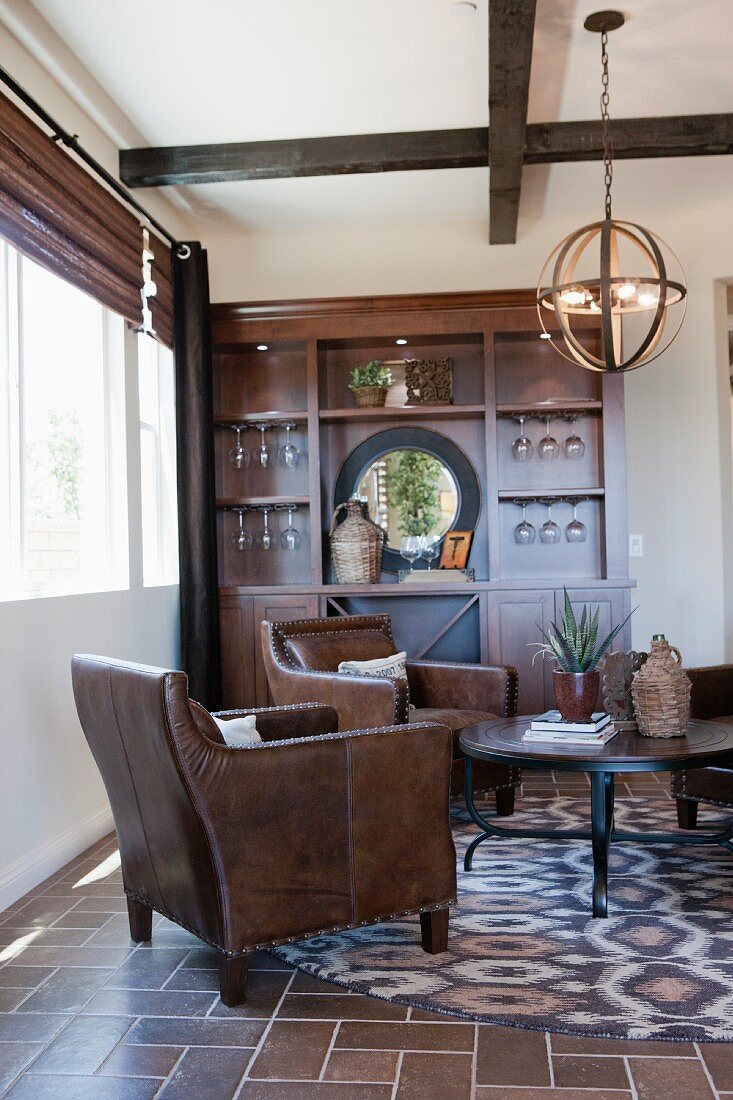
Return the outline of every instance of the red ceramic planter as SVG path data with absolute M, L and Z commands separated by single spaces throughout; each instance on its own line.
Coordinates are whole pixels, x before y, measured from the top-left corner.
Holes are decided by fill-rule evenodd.
M 594 712 L 600 684 L 600 675 L 598 671 L 582 673 L 571 673 L 555 670 L 553 674 L 553 682 L 556 705 L 564 721 L 573 722 L 587 722 Z

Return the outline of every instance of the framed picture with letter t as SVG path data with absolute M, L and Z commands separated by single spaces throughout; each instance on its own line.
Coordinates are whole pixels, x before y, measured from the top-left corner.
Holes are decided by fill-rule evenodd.
M 452 569 L 462 569 L 466 567 L 473 536 L 473 531 L 460 531 L 452 530 L 445 533 L 439 568 Z

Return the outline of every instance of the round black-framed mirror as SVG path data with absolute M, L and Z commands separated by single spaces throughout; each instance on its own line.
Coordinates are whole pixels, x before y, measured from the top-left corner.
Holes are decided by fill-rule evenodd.
M 449 438 L 432 430 L 414 427 L 389 429 L 375 434 L 356 447 L 343 463 L 334 486 L 334 507 L 357 494 L 365 475 L 383 458 L 397 453 L 416 452 L 433 458 L 442 469 L 443 494 L 454 488 L 457 500 L 451 500 L 443 510 L 443 522 L 437 521 L 436 531 L 440 530 L 441 538 L 445 531 L 445 516 L 452 511 L 449 527 L 454 530 L 472 530 L 476 528 L 481 506 L 481 487 L 476 471 L 465 453 Z M 385 545 L 382 561 L 383 571 L 396 572 L 407 567 L 406 561 L 401 557 L 398 546 Z

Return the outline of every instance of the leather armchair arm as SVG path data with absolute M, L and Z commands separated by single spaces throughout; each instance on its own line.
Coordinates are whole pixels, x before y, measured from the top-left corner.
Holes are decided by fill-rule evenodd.
M 733 665 L 718 665 L 713 666 L 685 669 L 692 683 L 691 704 L 691 716 L 700 719 L 709 719 L 733 715 Z
M 419 724 L 263 744 L 236 750 L 198 740 L 184 764 L 191 793 L 203 819 L 221 885 L 220 899 L 226 951 L 235 951 L 367 922 L 399 912 L 411 912 L 448 905 L 456 895 L 455 857 L 448 812 L 452 741 L 450 732 L 443 726 Z
M 338 728 L 338 715 L 334 708 L 315 703 L 303 703 L 291 706 L 228 710 L 215 712 L 215 717 L 222 719 L 231 719 L 245 715 L 255 714 L 257 730 L 264 741 L 282 740 L 315 736 L 336 732 Z
M 393 680 L 385 678 L 353 676 L 340 673 L 304 670 L 292 668 L 284 671 L 278 669 L 276 676 L 270 676 L 271 690 L 280 703 L 297 704 L 304 699 L 312 700 L 338 711 L 338 728 L 342 731 L 362 728 L 366 722 L 375 727 L 397 725 L 407 721 L 409 697 L 407 680 Z
M 487 711 L 501 717 L 510 717 L 516 714 L 518 682 L 517 670 L 510 666 L 486 666 L 470 664 L 424 661 L 407 661 L 407 670 L 412 702 L 417 708 L 449 708 Z

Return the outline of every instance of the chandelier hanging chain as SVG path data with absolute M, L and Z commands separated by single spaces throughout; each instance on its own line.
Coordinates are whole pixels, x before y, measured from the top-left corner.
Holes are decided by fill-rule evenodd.
M 600 98 L 602 125 L 603 123 L 603 151 L 605 194 L 605 218 L 612 219 L 612 206 L 611 191 L 613 176 L 613 153 L 610 126 L 609 104 L 610 100 L 609 91 L 609 76 L 607 42 L 608 44 L 608 32 L 604 29 L 601 36 L 602 86 L 602 93 Z

